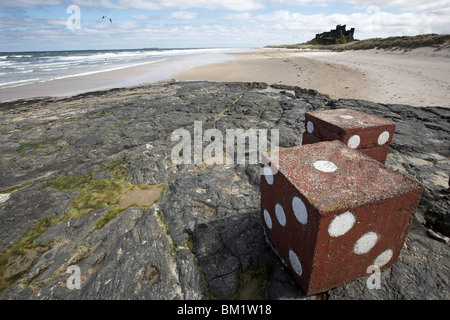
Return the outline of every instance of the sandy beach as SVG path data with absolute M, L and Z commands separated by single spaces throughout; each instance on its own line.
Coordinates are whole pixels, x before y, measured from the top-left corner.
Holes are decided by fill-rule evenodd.
M 86 92 L 131 86 L 175 78 L 181 81 L 197 80 L 220 81 L 265 82 L 269 84 L 285 84 L 310 89 L 314 89 L 335 99 L 344 98 L 362 99 L 380 103 L 406 104 L 413 106 L 437 106 L 450 107 L 450 50 L 443 50 L 436 52 L 431 48 L 421 48 L 406 53 L 402 51 L 365 50 L 339 52 L 287 49 L 278 49 L 260 48 L 231 53 L 208 61 L 202 55 L 187 58 L 179 57 L 116 70 L 13 87 L 0 90 L 0 102 L 9 101 L 18 99 L 47 96 L 70 96 Z
M 183 80 L 240 81 L 262 81 L 271 84 L 277 83 L 298 86 L 309 89 L 315 89 L 322 93 L 327 94 L 332 98 L 351 98 L 367 100 L 380 103 L 408 104 L 414 106 L 437 106 L 450 107 L 450 50 L 444 50 L 435 53 L 433 48 L 421 48 L 409 52 L 376 50 L 335 52 L 325 51 L 312 51 L 289 49 L 265 49 L 255 49 L 249 52 L 234 54 L 236 59 L 228 62 L 200 67 L 173 75 L 176 79 Z

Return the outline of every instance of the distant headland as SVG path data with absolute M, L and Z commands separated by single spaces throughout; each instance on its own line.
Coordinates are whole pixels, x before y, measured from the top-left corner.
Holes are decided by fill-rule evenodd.
M 412 36 L 396 36 L 385 38 L 374 38 L 363 40 L 357 40 L 353 38 L 355 29 L 346 30 L 346 25 L 342 26 L 338 25 L 337 28 L 328 32 L 317 34 L 315 38 L 305 43 L 281 45 L 269 45 L 265 48 L 305 49 L 317 49 L 337 51 L 354 50 L 382 49 L 387 50 L 405 50 L 407 51 L 423 47 L 431 47 L 438 51 L 444 49 L 450 49 L 450 34 L 428 34 Z

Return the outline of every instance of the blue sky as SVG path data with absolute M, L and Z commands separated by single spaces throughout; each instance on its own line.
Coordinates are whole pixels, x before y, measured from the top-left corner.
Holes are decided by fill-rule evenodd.
M 345 24 L 356 29 L 355 38 L 362 39 L 400 35 L 412 35 L 428 33 L 450 33 L 450 0 L 425 1 L 421 0 L 346 0 L 340 1 L 330 0 L 115 0 L 0 0 L 0 51 L 110 49 L 126 49 L 150 47 L 170 48 L 217 47 L 260 47 L 270 44 L 291 44 L 309 41 L 317 33 L 330 30 L 338 24 Z M 112 23 L 101 19 L 104 14 L 114 19 Z

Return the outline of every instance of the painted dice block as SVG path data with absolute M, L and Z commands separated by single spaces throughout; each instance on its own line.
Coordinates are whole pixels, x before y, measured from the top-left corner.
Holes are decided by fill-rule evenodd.
M 266 233 L 278 253 L 293 273 L 305 294 L 309 295 L 319 293 L 369 275 L 366 271 L 370 265 L 377 265 L 382 270 L 391 267 L 397 259 L 409 230 L 415 212 L 420 200 L 423 188 L 419 183 L 399 173 L 391 171 L 377 161 L 353 149 L 349 148 L 339 141 L 327 141 L 287 149 L 280 151 L 278 157 L 262 167 L 261 188 L 261 214 Z
M 386 143 L 385 144 L 377 147 L 371 148 L 362 149 L 358 149 L 358 151 L 378 161 L 383 164 L 385 163 L 387 156 L 389 152 L 389 145 L 390 144 Z M 304 131 L 302 145 L 323 142 L 316 137 L 312 134 L 307 133 L 309 132 L 305 132 Z
M 309 112 L 305 114 L 305 122 L 306 130 L 303 136 L 303 144 L 308 144 L 323 141 L 328 141 L 337 140 L 341 141 L 350 148 L 355 149 L 384 164 L 389 150 L 389 146 L 392 140 L 395 129 L 395 123 L 391 121 L 365 113 L 350 109 L 337 109 L 335 110 L 328 110 Z

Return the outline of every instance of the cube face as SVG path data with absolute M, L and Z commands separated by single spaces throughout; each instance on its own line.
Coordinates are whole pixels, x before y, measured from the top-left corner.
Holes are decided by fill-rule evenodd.
M 385 144 L 377 147 L 364 149 L 356 149 L 360 152 L 374 159 L 383 164 L 385 164 L 386 159 L 389 152 L 389 144 L 387 143 Z M 302 143 L 303 145 L 307 144 L 311 144 L 315 143 L 322 142 L 321 140 L 313 135 L 308 133 L 309 132 L 304 132 L 303 137 Z M 333 141 L 331 140 L 323 140 L 326 141 Z M 339 139 L 334 139 L 337 140 Z
M 272 176 L 267 169 L 261 179 L 261 214 L 267 234 L 292 272 L 304 292 L 308 295 L 322 292 L 368 275 L 367 268 L 372 265 L 376 265 L 383 269 L 389 268 L 397 259 L 409 230 L 412 220 L 423 190 L 417 182 L 387 169 L 378 162 L 354 150 L 350 149 L 338 141 L 331 141 L 302 146 L 280 151 L 278 171 Z
M 319 218 L 319 214 L 312 214 L 314 207 L 307 202 L 302 195 L 288 179 L 279 171 L 274 177 L 272 185 L 269 179 L 261 178 L 263 191 L 261 197 L 261 212 L 266 230 L 266 234 L 272 241 L 281 257 L 292 269 L 298 281 L 302 287 L 308 283 L 313 261 L 315 247 L 314 246 L 317 237 Z M 290 260 L 295 259 L 293 268 Z
M 350 148 L 358 150 L 384 164 L 395 129 L 395 123 L 375 116 L 349 109 L 338 109 L 334 110 L 328 110 L 311 112 L 305 113 L 305 124 L 306 130 L 303 136 L 303 144 L 316 143 L 312 141 L 330 141 L 337 140 L 341 141 Z

